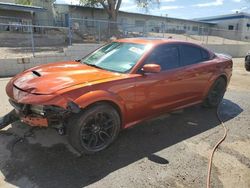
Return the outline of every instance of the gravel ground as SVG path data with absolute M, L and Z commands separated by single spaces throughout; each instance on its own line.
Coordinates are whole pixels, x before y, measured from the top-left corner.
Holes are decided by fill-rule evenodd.
M 113 145 L 104 151 L 92 156 L 79 156 L 67 142 L 66 136 L 59 136 L 53 129 L 32 129 L 19 122 L 8 127 L 0 132 L 0 187 L 43 187 L 47 188 L 60 187 L 125 187 L 190 187 L 195 188 L 205 187 L 206 181 L 208 157 L 213 146 L 223 135 L 223 129 L 216 116 L 216 111 L 211 109 L 204 109 L 199 106 L 194 106 L 189 108 L 145 122 L 133 128 L 123 131 Z M 250 73 L 245 72 L 243 65 L 243 58 L 234 60 L 234 74 L 228 90 L 220 107 L 220 115 L 224 121 L 229 131 L 226 139 L 215 153 L 212 172 L 212 187 L 237 187 L 246 188 L 250 187 L 250 101 Z M 12 108 L 8 104 L 4 89 L 8 79 L 0 79 L 0 93 L 2 100 L 0 106 L 0 116 Z
M 31 57 L 33 56 L 32 49 L 31 47 L 0 47 L 0 49 L 1 59 L 20 58 L 27 57 Z M 35 50 L 35 56 L 40 55 L 46 56 L 47 55 L 53 55 L 64 52 L 63 51 L 63 47 L 62 46 L 58 47 L 60 46 L 56 47 L 36 47 Z

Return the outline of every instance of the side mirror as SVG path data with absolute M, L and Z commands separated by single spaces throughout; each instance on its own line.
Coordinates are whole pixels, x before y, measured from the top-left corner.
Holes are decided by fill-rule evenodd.
M 142 68 L 141 70 L 145 73 L 159 73 L 161 70 L 161 66 L 157 64 L 145 64 Z

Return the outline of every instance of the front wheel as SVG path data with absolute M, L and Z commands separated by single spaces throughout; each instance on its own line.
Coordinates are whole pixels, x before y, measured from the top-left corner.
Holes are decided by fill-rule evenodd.
M 68 133 L 69 141 L 73 147 L 81 153 L 88 154 L 92 154 L 96 152 L 100 151 L 108 147 L 115 139 L 119 133 L 121 124 L 120 117 L 116 109 L 114 109 L 111 105 L 107 104 L 97 104 L 80 113 L 69 119 L 69 122 L 67 128 Z
M 203 102 L 203 105 L 204 107 L 213 108 L 218 106 L 222 100 L 226 90 L 226 80 L 221 77 L 214 82 L 214 83 L 210 89 L 207 96 Z

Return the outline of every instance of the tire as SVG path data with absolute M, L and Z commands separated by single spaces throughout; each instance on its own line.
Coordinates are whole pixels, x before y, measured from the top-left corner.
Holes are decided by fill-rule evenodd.
M 76 150 L 82 154 L 93 154 L 102 150 L 106 148 L 115 140 L 118 135 L 120 130 L 121 122 L 119 114 L 116 109 L 114 109 L 110 104 L 101 103 L 93 106 L 78 114 L 71 117 L 68 122 L 67 129 L 68 138 L 70 143 Z
M 246 65 L 245 67 L 246 71 L 250 71 L 250 65 L 248 66 Z
M 246 71 L 250 71 L 250 55 L 247 55 L 245 58 L 245 67 Z
M 214 83 L 210 89 L 207 96 L 203 102 L 203 106 L 209 108 L 214 108 L 218 107 L 218 106 L 222 100 L 224 96 L 226 89 L 226 84 L 227 84 L 224 78 L 220 77 Z

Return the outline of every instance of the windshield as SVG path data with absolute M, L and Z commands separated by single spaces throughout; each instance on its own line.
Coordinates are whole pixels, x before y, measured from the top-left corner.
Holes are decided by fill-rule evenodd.
M 113 42 L 109 44 L 108 44 L 84 58 L 81 62 L 91 66 L 115 72 L 124 73 L 125 73 L 132 69 L 137 62 L 146 50 L 146 46 L 141 44 L 126 43 L 118 42 Z

